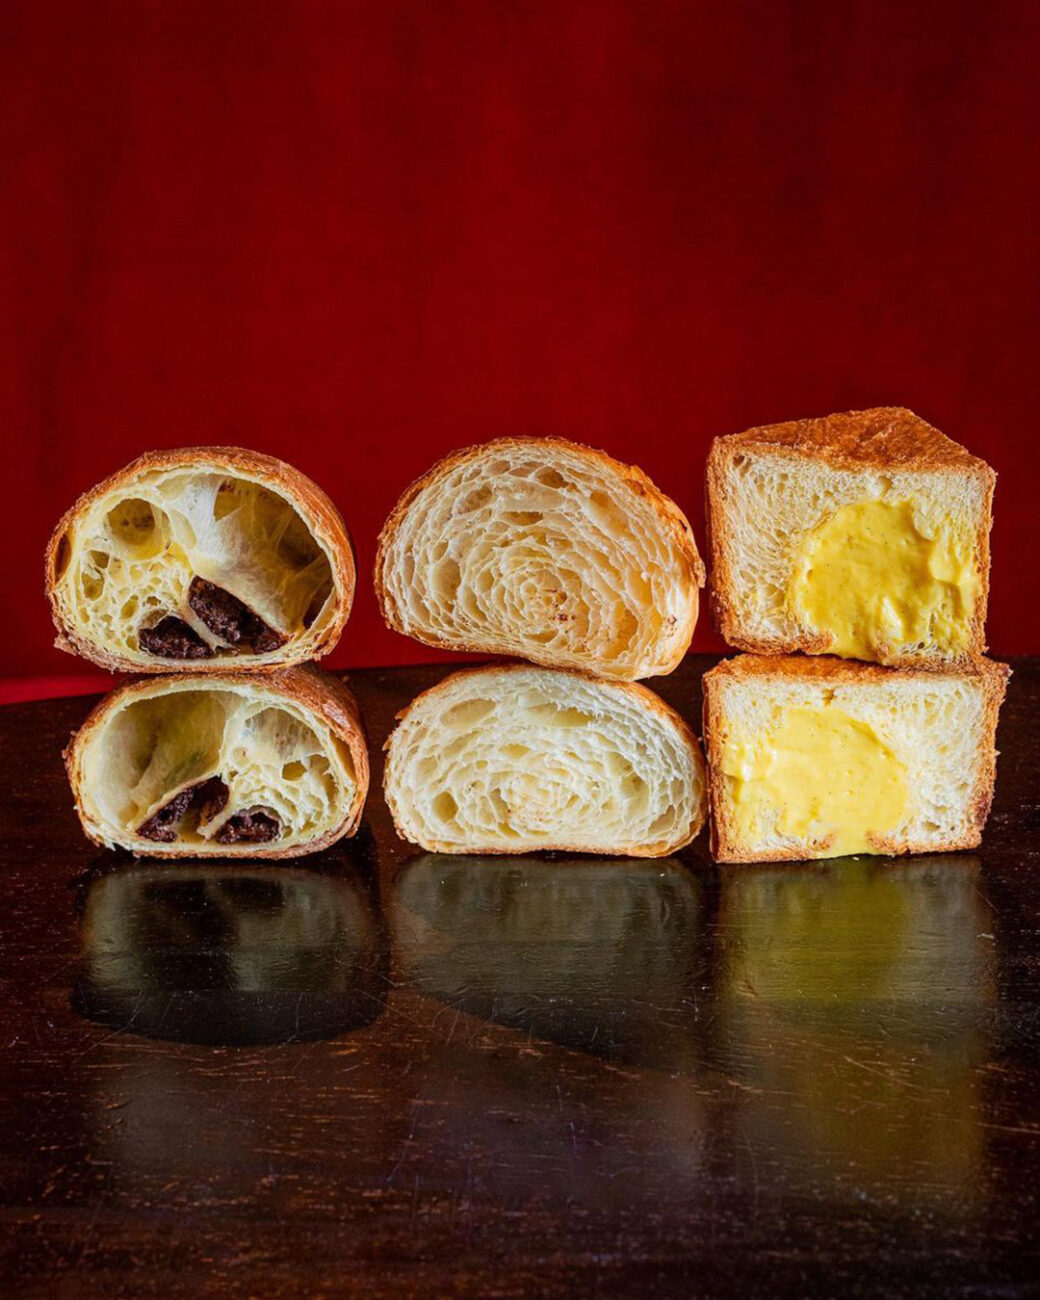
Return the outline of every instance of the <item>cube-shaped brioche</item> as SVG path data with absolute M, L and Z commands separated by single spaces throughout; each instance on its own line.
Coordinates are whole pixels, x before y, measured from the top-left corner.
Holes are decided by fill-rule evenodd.
M 985 651 L 985 619 L 989 578 L 989 536 L 995 475 L 991 468 L 907 409 L 879 408 L 757 428 L 715 439 L 707 464 L 707 490 L 712 600 L 717 629 L 730 646 L 760 653 L 826 653 L 896 666 L 949 666 L 966 664 Z
M 995 728 L 1009 673 L 1006 666 L 981 658 L 964 670 L 895 670 L 828 657 L 742 655 L 720 664 L 704 676 L 704 736 L 708 763 L 713 855 L 720 862 L 784 861 L 862 853 L 896 854 L 966 849 L 978 846 L 991 802 L 995 776 Z

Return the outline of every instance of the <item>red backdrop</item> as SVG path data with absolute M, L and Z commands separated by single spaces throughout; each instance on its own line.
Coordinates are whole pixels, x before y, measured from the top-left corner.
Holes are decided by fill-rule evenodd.
M 1040 8 L 1035 3 L 767 1 L 757 3 L 553 2 L 265 3 L 28 0 L 0 11 L 2 121 L 0 402 L 6 458 L 2 568 L 8 617 L 0 675 L 69 674 L 83 667 L 55 650 L 41 590 L 41 555 L 50 526 L 81 489 L 150 446 L 233 441 L 285 456 L 322 483 L 343 510 L 356 539 L 363 578 L 353 618 L 332 664 L 367 664 L 432 656 L 380 626 L 368 578 L 377 528 L 402 487 L 446 450 L 500 433 L 550 432 L 585 440 L 640 464 L 688 511 L 703 541 L 702 466 L 710 437 L 753 424 L 879 403 L 909 404 L 998 468 L 990 643 L 998 654 L 1040 650 L 1040 606 L 1023 596 L 1022 576 L 1036 586 L 1034 443 L 1038 421 Z M 704 619 L 695 645 L 717 645 Z

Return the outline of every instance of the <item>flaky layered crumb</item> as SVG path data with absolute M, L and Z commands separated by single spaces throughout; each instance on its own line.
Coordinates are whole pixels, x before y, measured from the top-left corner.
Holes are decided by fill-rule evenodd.
M 697 743 L 677 715 L 644 688 L 602 682 L 572 672 L 519 668 L 479 669 L 457 674 L 412 702 L 389 740 L 385 783 L 386 797 L 402 837 L 441 852 L 525 852 L 548 849 L 654 857 L 664 855 L 691 841 L 706 815 L 703 765 Z
M 719 630 L 730 645 L 757 652 L 837 653 L 897 666 L 966 664 L 985 650 L 985 619 L 988 590 L 991 505 L 995 476 L 986 465 L 907 410 L 881 408 L 750 430 L 714 440 L 707 469 L 713 605 Z M 888 527 L 892 537 L 870 537 L 880 522 Z
M 109 666 L 129 669 L 211 671 L 231 665 L 269 667 L 319 656 L 334 644 L 349 611 L 353 588 L 353 562 L 343 525 L 328 500 L 314 485 L 280 462 L 233 449 L 202 449 L 150 454 L 83 497 L 57 526 L 48 555 L 48 587 L 62 644 Z
M 696 620 L 702 568 L 686 519 L 642 474 L 599 453 L 556 439 L 509 439 L 464 451 L 439 464 L 404 496 L 381 535 L 375 580 L 386 620 L 395 629 L 432 644 L 513 655 L 546 665 L 579 667 L 612 679 L 631 680 L 672 671 L 687 649 Z
M 209 684 L 194 678 L 157 678 L 128 687 L 103 700 L 70 746 L 67 761 L 80 815 L 89 837 L 110 847 L 121 846 L 141 855 L 218 856 L 293 856 L 330 842 L 355 826 L 368 782 L 361 731 L 344 717 L 316 708 L 309 698 L 319 677 L 313 670 L 291 670 L 274 678 L 227 677 Z M 310 685 L 305 693 L 280 688 L 298 678 Z

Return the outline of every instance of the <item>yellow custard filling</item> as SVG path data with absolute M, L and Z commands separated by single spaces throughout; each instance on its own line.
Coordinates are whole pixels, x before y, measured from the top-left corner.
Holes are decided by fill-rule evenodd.
M 732 733 L 723 745 L 722 768 L 739 839 L 756 840 L 774 833 L 806 841 L 806 856 L 823 857 L 875 851 L 867 836 L 892 834 L 906 819 L 909 796 L 906 769 L 870 725 L 834 707 L 797 706 L 788 710 L 773 730 L 753 738 Z
M 979 586 L 973 534 L 944 522 L 931 537 L 916 526 L 912 503 L 871 500 L 842 507 L 807 533 L 798 548 L 787 594 L 787 608 L 810 631 L 831 635 L 830 652 L 842 657 L 876 660 L 889 658 L 892 651 L 920 644 L 952 654 L 967 647 Z

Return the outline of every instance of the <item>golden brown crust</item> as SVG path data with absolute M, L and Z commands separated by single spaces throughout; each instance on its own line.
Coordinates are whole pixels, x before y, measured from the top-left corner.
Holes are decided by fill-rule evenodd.
M 992 474 L 988 465 L 907 408 L 897 407 L 880 407 L 797 420 L 753 428 L 717 439 L 736 451 L 760 449 L 803 456 L 839 469 L 860 468 L 896 468 L 902 470 L 936 471 L 945 467 L 961 470 L 971 468 Z
M 1012 671 L 1008 665 L 980 657 L 962 670 L 898 669 L 830 657 L 742 655 L 723 661 L 703 676 L 703 739 L 707 769 L 711 854 L 717 863 L 776 862 L 794 860 L 787 850 L 748 851 L 744 848 L 729 810 L 721 767 L 724 708 L 720 686 L 728 680 L 804 680 L 837 684 L 880 684 L 895 675 L 933 683 L 938 676 L 979 681 L 983 691 L 983 748 L 980 754 L 968 828 L 963 836 L 921 845 L 887 836 L 869 836 L 870 843 L 879 854 L 896 855 L 917 852 L 945 852 L 978 847 L 992 800 L 996 774 L 995 735 L 999 712 Z M 826 849 L 829 839 L 818 847 Z
M 997 476 L 990 466 L 906 408 L 883 407 L 781 423 L 714 438 L 706 465 L 706 507 L 710 602 L 715 628 L 729 646 L 753 653 L 778 655 L 801 651 L 809 655 L 826 654 L 832 645 L 829 636 L 801 633 L 796 637 L 755 637 L 742 634 L 736 605 L 731 596 L 735 582 L 729 561 L 735 542 L 730 520 L 727 472 L 737 459 L 757 452 L 825 465 L 836 470 L 881 470 L 916 471 L 978 478 L 985 503 L 976 539 L 975 563 L 979 586 L 965 651 L 957 655 L 928 657 L 895 651 L 885 659 L 888 666 L 930 668 L 966 667 L 986 651 L 985 628 L 989 586 L 992 503 Z
M 955 669 L 948 666 L 938 670 L 921 666 L 898 670 L 877 664 L 828 656 L 742 654 L 722 661 L 704 675 L 704 681 L 731 678 L 741 680 L 766 678 L 799 679 L 841 684 L 892 681 L 897 672 L 900 679 L 915 679 L 931 682 L 942 676 L 959 679 L 974 677 L 988 683 L 996 679 L 1006 680 L 1010 670 L 1006 665 L 983 658 L 974 660 L 964 669 Z
M 215 446 L 168 449 L 146 452 L 81 495 L 60 519 L 49 539 L 45 555 L 45 588 L 57 632 L 55 646 L 112 671 L 159 675 L 172 673 L 170 662 L 141 663 L 107 651 L 83 639 L 65 617 L 55 598 L 63 549 L 68 547 L 67 532 L 78 516 L 108 494 L 152 472 L 183 468 L 200 470 L 208 466 L 250 479 L 283 494 L 294 506 L 325 551 L 332 567 L 336 609 L 319 645 L 310 649 L 294 648 L 291 640 L 284 648 L 280 662 L 249 664 L 250 672 L 272 673 L 305 660 L 322 658 L 335 648 L 349 617 L 356 584 L 356 567 L 353 545 L 344 520 L 327 494 L 304 474 L 280 459 L 244 448 Z M 200 660 L 177 662 L 176 673 L 214 675 L 228 672 L 226 660 Z
M 693 756 L 694 764 L 706 779 L 704 759 L 699 741 L 685 719 L 642 683 L 606 681 L 582 670 L 569 668 L 555 668 L 550 671 L 595 683 L 607 690 L 626 693 L 643 707 L 666 719 L 676 727 Z M 462 669 L 449 674 L 438 683 L 424 691 L 396 714 L 394 722 L 399 723 L 422 701 L 446 691 L 456 681 L 480 675 L 486 678 L 531 671 L 527 664 L 520 663 Z M 685 847 L 695 839 L 704 825 L 706 814 L 703 810 L 687 837 L 679 842 L 624 846 L 607 856 L 625 856 L 651 858 L 665 857 Z M 387 789 L 386 773 L 384 771 L 384 795 L 398 837 L 409 842 L 395 804 Z M 464 851 L 468 855 L 508 855 L 516 851 L 503 846 L 475 847 L 467 846 Z M 538 852 L 589 852 L 584 847 L 560 842 L 539 846 Z M 461 850 L 446 841 L 430 845 L 430 851 L 457 855 Z M 383 743 L 384 752 L 388 750 L 393 736 L 393 731 Z
M 579 456 L 618 477 L 634 492 L 647 498 L 662 526 L 672 537 L 677 548 L 690 566 L 698 589 L 706 584 L 706 571 L 695 541 L 690 523 L 674 501 L 667 497 L 639 467 L 620 462 L 601 450 L 565 439 L 549 437 L 503 437 L 455 451 L 444 457 L 405 489 L 380 531 L 374 565 L 374 586 L 381 614 L 387 627 L 433 647 L 467 652 L 496 653 L 487 644 L 438 636 L 425 630 L 405 629 L 384 577 L 386 557 L 396 533 L 415 498 L 438 478 L 468 461 L 490 455 L 534 448 L 544 450 L 548 455 L 560 451 Z M 695 594 L 688 628 L 679 639 L 682 648 L 661 676 L 674 671 L 688 649 L 697 620 L 699 603 Z M 554 661 L 534 659 L 535 648 L 529 661 L 555 667 Z
M 258 675 L 254 672 L 226 671 L 210 674 L 203 682 L 192 679 L 194 688 L 204 690 L 243 686 L 294 702 L 325 724 L 348 751 L 356 780 L 356 795 L 342 822 L 309 844 L 278 848 L 277 844 L 249 844 L 248 858 L 276 860 L 310 855 L 356 833 L 361 820 L 370 778 L 367 742 L 360 713 L 352 692 L 343 680 L 310 664 Z M 100 699 L 77 732 L 72 735 L 63 756 L 78 815 L 87 839 L 104 848 L 105 842 L 91 825 L 83 797 L 83 761 L 89 741 L 102 729 L 111 713 L 132 699 L 162 695 L 165 682 L 185 682 L 187 674 L 169 674 L 161 679 L 153 675 L 133 679 Z M 135 857 L 162 858 L 200 858 L 196 846 L 157 843 L 131 849 Z M 235 858 L 245 855 L 206 853 L 204 859 Z

